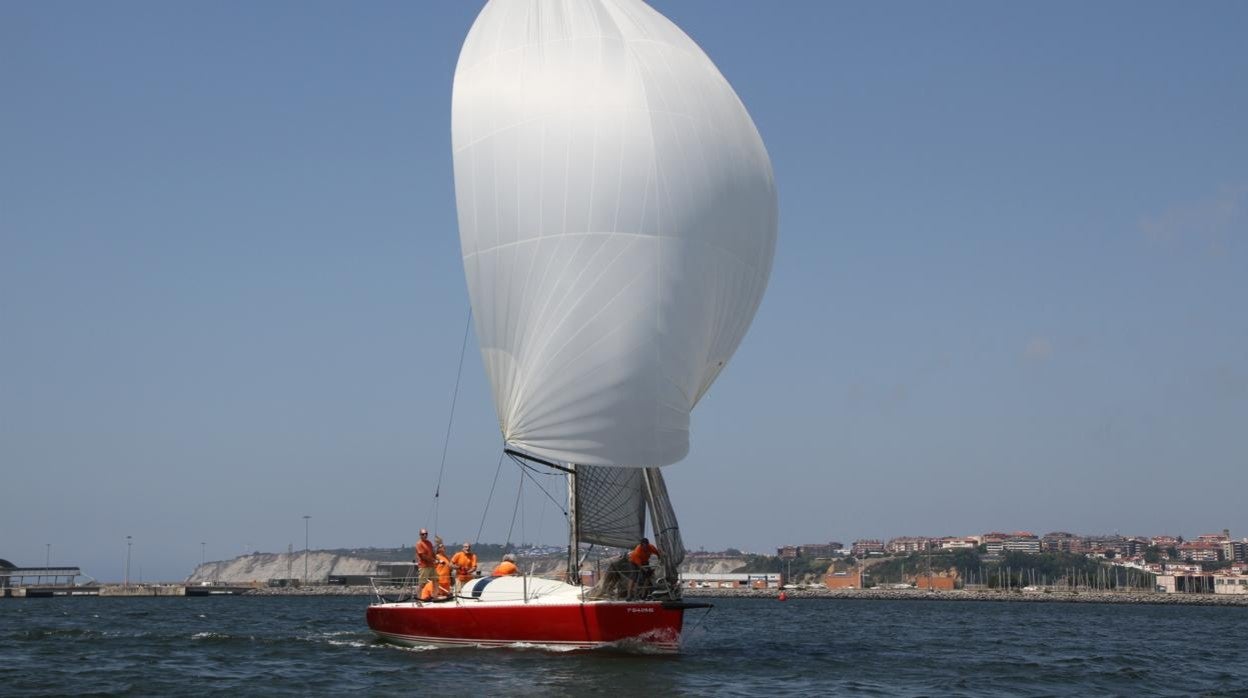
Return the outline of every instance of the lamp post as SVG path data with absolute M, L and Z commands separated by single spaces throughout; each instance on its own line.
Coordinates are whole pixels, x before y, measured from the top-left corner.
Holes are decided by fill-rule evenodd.
M 303 581 L 305 585 L 308 583 L 308 561 L 309 539 L 309 521 L 311 517 L 308 515 L 304 515 L 303 518 L 305 522 L 305 552 L 304 556 L 305 560 L 305 572 Z
M 127 549 L 125 573 L 125 580 L 124 585 L 127 589 L 129 586 L 129 577 L 131 554 L 132 536 L 128 535 L 126 537 L 127 545 Z
M 45 543 L 46 550 L 45 563 L 45 567 L 50 567 L 50 553 L 51 543 Z
M 205 556 L 206 542 L 201 542 L 201 568 L 205 563 Z

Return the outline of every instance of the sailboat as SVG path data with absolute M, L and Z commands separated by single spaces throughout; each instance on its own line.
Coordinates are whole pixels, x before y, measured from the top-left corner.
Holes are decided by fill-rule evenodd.
M 640 0 L 489 0 L 464 41 L 455 72 L 452 101 L 453 166 L 461 246 L 474 327 L 491 387 L 505 453 L 528 467 L 553 469 L 567 477 L 569 537 L 568 579 L 517 576 L 474 578 L 445 603 L 379 601 L 367 609 L 368 626 L 384 640 L 410 645 L 503 646 L 524 643 L 578 649 L 633 642 L 661 652 L 678 652 L 685 611 L 704 606 L 681 599 L 678 569 L 686 553 L 661 468 L 682 460 L 689 452 L 690 414 L 738 348 L 761 301 L 770 274 L 777 233 L 777 200 L 771 163 L 758 131 L 737 94 L 701 48 L 677 26 Z M 644 536 L 647 512 L 662 568 L 644 594 L 581 585 L 579 574 L 590 546 L 633 547 Z

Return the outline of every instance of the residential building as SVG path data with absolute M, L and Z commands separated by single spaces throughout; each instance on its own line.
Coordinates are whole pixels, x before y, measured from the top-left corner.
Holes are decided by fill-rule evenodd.
M 1184 541 L 1181 537 L 1165 535 L 1151 537 L 1150 542 L 1152 546 L 1164 549 L 1175 547 Z
M 1202 565 L 1195 563 L 1188 563 L 1184 564 L 1178 563 L 1168 563 L 1161 565 L 1157 565 L 1161 572 L 1172 574 L 1199 574 L 1203 569 Z
M 885 546 L 882 541 L 874 539 L 861 539 L 853 542 L 851 549 L 851 554 L 856 557 L 862 558 L 872 555 L 881 555 L 885 554 Z
M 989 555 L 999 556 L 1003 551 L 1003 543 L 1009 536 L 1008 534 L 996 532 L 983 534 L 981 537 L 982 543 L 985 547 L 986 553 Z
M 1223 550 L 1221 542 L 1199 541 L 1183 543 L 1178 546 L 1179 555 L 1183 560 L 1191 562 L 1216 562 L 1222 559 Z
M 1231 540 L 1230 538 L 1229 529 L 1224 529 L 1222 533 L 1210 534 L 1203 534 L 1198 537 L 1197 542 L 1203 542 L 1220 544 Z
M 1038 554 L 1041 550 L 1039 538 L 1028 532 L 1017 532 L 1006 538 L 1001 544 L 1003 552 L 1019 552 L 1033 554 Z
M 811 543 L 798 546 L 799 555 L 803 557 L 816 559 L 823 558 L 831 558 L 843 554 L 843 544 L 837 541 L 833 541 L 826 543 Z
M 787 545 L 777 549 L 777 556 L 783 559 L 794 559 L 799 557 L 812 559 L 831 558 L 843 554 L 843 545 L 839 542 L 834 541 L 827 543 L 810 543 L 797 546 Z
M 925 551 L 931 549 L 931 540 L 927 538 L 915 537 L 898 537 L 890 540 L 885 547 L 887 553 L 894 554 L 905 554 Z
M 1082 546 L 1081 539 L 1073 534 L 1068 532 L 1051 532 L 1044 535 L 1041 541 L 1041 547 L 1042 551 L 1047 552 L 1077 553 L 1082 551 Z
M 979 546 L 976 538 L 954 537 L 946 537 L 938 541 L 940 549 L 973 549 Z
M 1114 534 L 1112 535 L 1099 535 L 1084 537 L 1083 542 L 1083 552 L 1093 554 L 1099 557 L 1109 558 L 1119 556 L 1129 556 L 1134 554 L 1135 543 L 1120 535 Z

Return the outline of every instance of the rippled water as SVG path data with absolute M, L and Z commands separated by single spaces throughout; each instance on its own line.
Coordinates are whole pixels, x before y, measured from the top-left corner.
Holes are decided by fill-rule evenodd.
M 699 610 L 688 615 L 685 650 L 678 657 L 643 656 L 615 651 L 551 652 L 539 649 L 404 649 L 376 643 L 364 624 L 365 597 L 221 597 L 213 598 L 0 599 L 0 694 L 318 694 L 343 691 L 467 694 L 569 695 L 653 692 L 693 695 L 745 695 L 850 693 L 872 695 L 1248 695 L 1248 608 L 1228 608 L 962 602 L 720 599 L 704 621 Z

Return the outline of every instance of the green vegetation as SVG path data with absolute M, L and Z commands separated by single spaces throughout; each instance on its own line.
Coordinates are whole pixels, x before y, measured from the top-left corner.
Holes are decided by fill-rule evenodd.
M 989 588 L 1021 588 L 1025 586 L 1048 586 L 1103 589 L 1132 588 L 1153 589 L 1155 576 L 1145 572 L 1108 565 L 1104 561 L 1071 553 L 1054 553 L 1032 554 L 1013 552 L 996 559 L 990 559 L 978 549 L 960 549 L 882 558 L 869 558 L 864 565 L 864 586 L 913 583 L 915 576 L 927 573 L 929 569 L 933 575 L 956 573 L 960 585 L 983 585 Z M 835 561 L 824 558 L 796 558 L 790 561 L 775 556 L 746 555 L 746 564 L 734 571 L 740 573 L 787 573 L 792 580 L 821 579 L 829 570 L 842 571 L 858 563 L 852 557 Z
M 745 555 L 746 564 L 733 571 L 737 573 L 779 573 L 788 575 L 791 580 L 803 580 L 810 577 L 817 581 L 821 581 L 827 572 L 832 561 L 826 558 L 814 558 L 800 557 L 789 560 L 783 559 L 777 556 L 753 555 Z
M 884 559 L 866 568 L 867 584 L 909 583 L 916 574 L 924 574 L 930 568 L 933 574 L 955 571 L 963 584 L 983 584 L 990 588 L 1020 588 L 1027 585 L 1090 587 L 1103 589 L 1126 588 L 1152 588 L 1155 583 L 1153 574 L 1107 565 L 1100 560 L 1070 553 L 1031 554 L 1016 552 L 1008 553 L 997 560 L 987 560 L 977 550 L 954 550 L 915 554 Z

